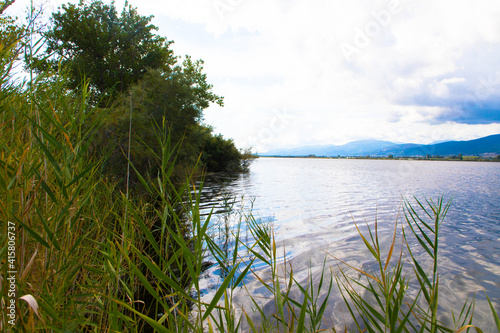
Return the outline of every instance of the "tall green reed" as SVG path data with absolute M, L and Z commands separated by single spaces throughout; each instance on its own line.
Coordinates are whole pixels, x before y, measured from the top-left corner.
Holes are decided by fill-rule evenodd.
M 279 256 L 277 242 L 270 227 L 249 216 L 245 222 L 254 242 L 243 242 L 239 225 L 232 230 L 235 248 L 228 252 L 225 244 L 217 244 L 207 232 L 212 215 L 201 217 L 199 213 L 201 186 L 195 187 L 191 173 L 184 184 L 174 184 L 171 179 L 179 146 L 170 144 L 164 128 L 157 127 L 155 132 L 162 148 L 157 154 L 161 167 L 156 175 L 136 175 L 149 196 L 127 198 L 124 193 L 117 193 L 113 181 L 99 174 L 100 161 L 89 158 L 92 134 L 99 125 L 91 123 L 93 110 L 85 101 L 85 93 L 77 98 L 58 93 L 62 84 L 43 85 L 42 79 L 34 102 L 40 115 L 39 121 L 35 120 L 23 94 L 12 97 L 8 108 L 2 109 L 2 116 L 10 126 L 4 128 L 1 144 L 2 221 L 15 221 L 20 227 L 19 237 L 24 245 L 17 252 L 24 262 L 18 280 L 19 294 L 32 294 L 40 306 L 39 317 L 33 317 L 29 308 L 20 304 L 19 323 L 22 330 L 56 331 L 74 330 L 93 331 L 122 331 L 199 332 L 204 331 L 237 332 L 246 327 L 253 332 L 316 332 L 325 326 L 324 317 L 332 287 L 332 277 L 327 275 L 325 263 L 317 286 L 310 277 L 305 285 L 294 278 L 293 268 L 283 255 Z M 366 278 L 366 282 L 350 278 L 342 270 L 337 282 L 357 328 L 371 332 L 452 331 L 437 320 L 439 283 L 438 250 L 439 228 L 449 207 L 441 198 L 435 203 L 430 200 L 423 203 L 417 200 L 417 206 L 424 212 L 423 216 L 409 201 L 405 201 L 405 229 L 400 250 L 396 250 L 397 223 L 388 252 L 384 256 L 376 227 L 361 237 L 378 266 L 378 273 L 369 272 L 350 266 Z M 248 295 L 258 316 L 253 318 L 245 308 L 238 315 L 233 292 L 250 273 L 270 292 L 274 306 L 274 313 L 268 313 L 252 295 Z M 210 301 L 203 301 L 199 278 L 203 269 L 206 250 L 228 270 Z M 409 279 L 403 268 L 403 248 L 408 251 L 414 273 L 421 289 L 416 299 L 408 297 Z M 409 240 L 410 234 L 432 259 L 432 267 L 426 268 L 419 263 Z M 464 306 L 456 321 L 461 331 L 471 328 L 472 306 Z M 268 267 L 268 275 L 262 275 L 252 267 L 256 260 Z M 429 309 L 421 308 L 417 302 L 422 294 Z M 125 219 L 125 206 L 129 215 Z
M 369 271 L 358 268 L 341 261 L 345 265 L 358 272 L 365 280 L 349 277 L 344 269 L 340 268 L 340 276 L 337 276 L 337 283 L 356 328 L 360 331 L 378 332 L 460 332 L 475 329 L 478 333 L 483 331 L 472 324 L 474 312 L 475 298 L 466 301 L 457 317 L 453 311 L 448 317 L 453 318 L 454 328 L 448 327 L 438 320 L 439 311 L 439 240 L 440 228 L 451 205 L 451 201 L 445 202 L 442 196 L 435 201 L 431 199 L 420 200 L 414 196 L 415 205 L 405 198 L 404 203 L 404 220 L 406 227 L 401 226 L 401 244 L 398 257 L 394 257 L 398 227 L 396 221 L 392 240 L 386 254 L 382 254 L 376 222 L 373 230 L 367 225 L 368 235 L 364 235 L 356 224 L 356 227 L 365 246 L 379 267 L 377 272 Z M 429 267 L 425 267 L 421 262 L 421 251 L 432 259 Z M 411 292 L 410 283 L 411 279 L 418 282 L 414 297 L 410 297 Z M 500 330 L 495 310 L 488 299 L 497 326 Z M 410 271 L 404 268 L 405 263 L 411 265 Z M 424 305 L 420 300 L 423 294 Z M 408 258 L 404 252 L 408 252 Z
M 50 305 L 46 302 L 40 302 L 40 307 L 56 321 L 59 317 L 54 310 L 60 306 L 69 309 L 73 306 L 78 307 L 76 300 L 67 297 L 69 290 L 77 290 L 73 278 L 78 276 L 81 260 L 76 266 L 72 260 L 77 256 L 86 256 L 81 246 L 90 226 L 86 222 L 88 212 L 87 203 L 91 200 L 96 184 L 90 180 L 96 175 L 95 165 L 83 159 L 88 146 L 87 138 L 91 133 L 83 129 L 85 110 L 80 107 L 85 105 L 73 105 L 71 114 L 65 104 L 74 102 L 62 94 L 58 96 L 57 82 L 50 83 L 38 82 L 36 86 L 36 96 L 18 89 L 12 100 L 2 108 L 2 116 L 11 126 L 4 128 L 4 134 L 1 139 L 2 169 L 0 184 L 2 188 L 1 220 L 14 222 L 18 226 L 17 245 L 17 253 L 21 270 L 17 280 L 19 292 L 35 294 L 46 293 L 54 298 Z
M 367 281 L 362 281 L 348 276 L 344 270 L 340 268 L 340 276 L 336 278 L 340 291 L 351 316 L 358 330 L 365 330 L 369 332 L 408 332 L 415 329 L 409 319 L 415 306 L 415 301 L 408 301 L 405 296 L 408 289 L 408 279 L 403 273 L 402 247 L 395 264 L 391 264 L 396 244 L 397 222 L 395 226 L 392 241 L 386 255 L 383 254 L 378 235 L 378 224 L 376 220 L 374 232 L 367 224 L 368 236 L 363 235 L 359 227 L 355 225 L 364 244 L 379 268 L 377 272 L 370 272 L 357 268 L 342 261 L 341 262 L 358 272 Z M 362 322 L 358 321 L 358 314 Z
M 430 318 L 429 322 L 430 326 L 429 331 L 433 333 L 437 331 L 439 326 L 437 320 L 439 296 L 438 252 L 439 244 L 439 232 L 441 224 L 445 218 L 451 203 L 451 199 L 447 204 L 443 204 L 443 196 L 435 202 L 431 200 L 426 200 L 427 208 L 422 202 L 415 198 L 416 203 L 421 209 L 424 215 L 417 213 L 416 209 L 410 205 L 408 201 L 405 201 L 405 219 L 413 235 L 420 245 L 431 258 L 432 262 L 430 269 L 430 276 L 423 269 L 407 244 L 408 251 L 414 266 L 414 272 L 426 301 L 430 314 Z M 427 223 L 423 217 L 428 219 Z
M 239 332 L 246 327 L 253 332 L 319 332 L 326 326 L 324 319 L 329 299 L 333 289 L 333 277 L 328 274 L 325 261 L 318 281 L 313 279 L 311 269 L 307 283 L 299 282 L 285 254 L 280 255 L 272 227 L 249 216 L 245 219 L 252 241 L 241 236 L 241 224 L 225 232 L 232 235 L 234 248 L 229 252 L 226 245 L 215 242 L 208 231 L 212 215 L 200 216 L 200 195 L 203 185 L 195 186 L 194 171 L 187 173 L 182 184 L 174 183 L 176 156 L 182 145 L 171 143 L 164 124 L 152 125 L 160 150 L 151 150 L 160 166 L 157 174 L 140 174 L 130 160 L 122 167 L 133 169 L 146 194 L 129 196 L 119 191 L 116 180 L 101 172 L 105 155 L 94 154 L 93 137 L 100 127 L 102 111 L 90 103 L 88 85 L 84 82 L 77 93 L 65 89 L 64 69 L 33 75 L 27 86 L 8 84 L 10 64 L 1 76 L 0 107 L 1 130 L 0 143 L 0 220 L 5 231 L 7 221 L 17 224 L 16 254 L 19 270 L 16 277 L 17 293 L 26 297 L 17 299 L 17 326 L 8 326 L 2 312 L 2 328 L 18 331 L 66 332 L 70 331 L 97 332 Z M 405 200 L 405 224 L 401 248 L 396 256 L 397 225 L 388 251 L 385 255 L 379 240 L 377 225 L 365 236 L 358 230 L 365 245 L 377 264 L 378 270 L 375 274 L 352 266 L 366 281 L 351 278 L 342 269 L 336 279 L 356 329 L 372 332 L 453 331 L 438 321 L 439 281 L 438 256 L 439 228 L 450 206 L 440 197 L 437 202 L 416 200 L 416 206 Z M 234 293 L 250 273 L 269 293 L 275 311 L 268 314 L 258 299 L 248 292 L 256 317 L 233 301 Z M 204 302 L 199 279 L 207 252 L 227 270 L 211 299 Z M 464 305 L 455 321 L 460 332 L 472 327 L 473 306 L 474 300 Z M 404 249 L 409 253 L 411 268 L 420 288 L 416 298 L 409 298 L 409 277 L 404 269 Z M 431 267 L 422 267 L 409 238 L 413 237 L 432 260 Z M 1 277 L 8 275 L 6 238 L 1 232 Z M 6 289 L 2 287 L 1 298 L 3 305 L 9 300 Z M 41 44 L 31 43 L 30 58 Z M 500 321 L 488 298 L 498 329 Z M 420 306 L 418 301 L 422 294 L 427 308 Z M 268 269 L 254 269 L 256 261 Z

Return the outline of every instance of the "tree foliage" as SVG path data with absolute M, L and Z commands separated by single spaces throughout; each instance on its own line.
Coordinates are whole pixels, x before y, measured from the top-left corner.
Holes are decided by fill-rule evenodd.
M 203 70 L 203 61 L 186 56 L 181 62 L 169 47 L 172 42 L 155 34 L 157 28 L 151 24 L 152 16 L 144 17 L 126 3 L 121 13 L 117 12 L 113 2 L 108 4 L 99 0 L 88 3 L 70 4 L 64 5 L 52 16 L 52 28 L 46 33 L 47 43 L 46 60 L 38 62 L 38 70 L 44 70 L 48 66 L 54 68 L 65 68 L 69 73 L 68 90 L 77 92 L 82 82 L 87 82 L 94 95 L 94 103 L 102 108 L 102 124 L 95 142 L 95 151 L 109 155 L 104 165 L 106 171 L 124 180 L 130 139 L 130 159 L 139 172 L 156 173 L 159 166 L 155 164 L 160 148 L 153 129 L 167 130 L 172 145 L 183 144 L 177 156 L 177 165 L 189 168 L 198 163 L 204 149 L 211 150 L 204 153 L 200 164 L 212 171 L 237 170 L 242 157 L 232 141 L 213 136 L 211 130 L 203 124 L 203 111 L 213 103 L 223 106 L 223 98 L 214 93 Z M 222 158 L 217 163 L 212 158 Z M 227 152 L 222 155 L 218 150 Z
M 14 3 L 15 0 L 7 0 L 5 1 L 0 1 L 0 15 L 2 15 L 7 8 Z
M 149 70 L 139 82 L 132 87 L 129 94 L 121 94 L 118 100 L 118 105 L 106 110 L 107 115 L 101 132 L 99 145 L 106 148 L 113 147 L 106 167 L 113 169 L 115 174 L 124 172 L 123 165 L 127 164 L 124 153 L 127 149 L 130 113 L 132 113 L 132 132 L 131 161 L 140 172 L 156 172 L 155 158 L 151 152 L 157 152 L 160 148 L 154 134 L 153 128 L 161 128 L 166 131 L 173 146 L 179 142 L 182 146 L 177 155 L 177 165 L 188 167 L 197 163 L 201 153 L 207 149 L 213 149 L 212 139 L 215 139 L 210 128 L 202 124 L 203 110 L 211 103 L 223 104 L 222 98 L 211 91 L 211 87 L 206 80 L 206 75 L 202 73 L 202 61 L 194 61 L 188 56 L 183 63 L 174 67 L 169 73 L 164 73 L 158 70 Z M 207 167 L 210 171 L 222 171 L 222 161 L 211 161 L 210 158 L 215 158 L 220 155 L 205 152 L 201 161 L 203 166 Z M 225 149 L 233 150 L 231 156 L 236 159 L 232 164 L 238 164 L 241 156 L 231 140 Z M 232 169 L 237 170 L 233 165 Z
M 158 122 L 164 118 L 176 140 L 185 134 L 188 135 L 193 129 L 203 118 L 203 110 L 207 108 L 211 103 L 223 104 L 223 99 L 211 91 L 213 85 L 207 84 L 206 75 L 202 73 L 203 67 L 203 62 L 199 60 L 194 62 L 189 56 L 181 64 L 174 67 L 169 72 L 164 72 L 157 70 L 149 70 L 141 81 L 132 88 L 133 102 L 136 109 L 142 113 Z
M 127 90 L 133 84 L 143 77 L 149 68 L 162 70 L 166 72 L 175 61 L 175 57 L 169 47 L 172 42 L 154 33 L 157 29 L 151 22 L 152 16 L 147 17 L 139 15 L 136 9 L 126 3 L 121 13 L 117 12 L 114 3 L 106 4 L 101 1 L 93 1 L 89 3 L 82 1 L 77 5 L 71 4 L 63 5 L 59 12 L 54 13 L 52 19 L 53 28 L 46 33 L 47 43 L 47 54 L 52 55 L 52 59 L 38 67 L 43 68 L 47 65 L 53 65 L 60 64 L 70 66 L 70 77 L 69 88 L 77 89 L 83 79 L 89 79 L 91 87 L 99 94 L 113 95 Z
M 234 143 L 232 139 L 225 139 L 220 135 L 211 136 L 206 138 L 204 149 L 202 157 L 205 162 L 206 160 L 207 168 L 215 172 L 238 170 L 239 166 L 234 162 L 239 160 L 239 152 L 233 149 Z
M 8 16 L 1 16 L 0 19 L 0 82 L 5 82 L 15 61 L 18 57 L 21 50 L 21 43 L 24 32 L 23 28 L 17 25 L 14 19 Z M 0 2 L 0 15 L 2 15 L 4 10 L 14 1 L 7 1 L 3 2 Z

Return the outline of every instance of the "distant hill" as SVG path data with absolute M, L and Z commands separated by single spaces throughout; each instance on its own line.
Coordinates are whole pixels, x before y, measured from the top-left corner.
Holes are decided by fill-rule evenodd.
M 435 144 L 425 145 L 398 145 L 371 152 L 371 156 L 386 156 L 390 155 L 399 156 L 418 156 L 435 155 L 446 156 L 463 154 L 464 155 L 480 155 L 488 153 L 500 154 L 500 134 L 497 134 L 473 140 L 465 141 L 452 141 Z
M 410 144 L 397 144 L 389 141 L 373 140 L 363 140 L 350 142 L 344 145 L 334 145 L 308 146 L 286 149 L 275 149 L 259 155 L 261 156 L 307 156 L 311 155 L 322 156 L 376 156 L 385 157 L 391 155 L 400 157 L 403 156 L 418 156 L 435 155 L 446 156 L 463 154 L 464 155 L 479 155 L 489 153 L 500 154 L 500 134 L 497 134 L 473 140 L 465 141 L 451 141 L 428 145 Z
M 354 141 L 343 145 L 329 145 L 307 146 L 285 149 L 275 149 L 259 155 L 264 156 L 307 156 L 311 155 L 322 156 L 362 156 L 368 151 L 376 151 L 396 145 L 395 143 L 387 141 L 375 140 L 362 140 L 358 141 Z

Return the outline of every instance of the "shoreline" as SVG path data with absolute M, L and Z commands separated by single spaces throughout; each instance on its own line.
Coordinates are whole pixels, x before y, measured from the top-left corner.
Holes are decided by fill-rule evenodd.
M 477 156 L 463 156 L 463 159 L 448 157 L 429 157 L 431 158 L 423 157 L 412 156 L 392 157 L 393 158 L 388 157 L 354 156 L 342 156 L 338 157 L 328 156 L 293 156 L 271 155 L 258 155 L 258 158 L 270 158 L 311 159 L 330 159 L 347 160 L 351 159 L 360 160 L 400 160 L 423 161 L 440 161 L 463 162 L 500 162 L 500 158 L 484 158 Z

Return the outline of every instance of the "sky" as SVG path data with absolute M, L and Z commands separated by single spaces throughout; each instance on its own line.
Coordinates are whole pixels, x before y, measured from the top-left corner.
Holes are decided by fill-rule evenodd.
M 157 33 L 173 41 L 172 48 L 176 54 L 205 60 L 204 71 L 213 87 L 213 92 L 224 97 L 224 108 L 214 105 L 204 111 L 204 121 L 225 137 L 233 139 L 239 148 L 251 148 L 255 152 L 265 152 L 270 149 L 311 145 L 343 144 L 353 140 L 374 139 L 403 143 L 428 143 L 452 140 L 468 140 L 500 133 L 500 1 L 492 0 L 295 0 L 128 0 L 143 15 L 155 15 L 152 21 L 158 28 Z M 45 4 L 46 14 L 66 1 L 33 1 Z M 10 10 L 14 14 L 30 2 L 25 0 L 17 0 Z M 121 11 L 124 0 L 114 2 Z

